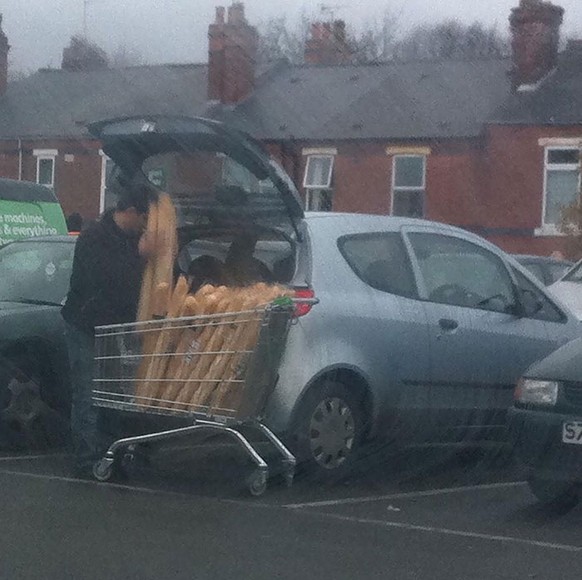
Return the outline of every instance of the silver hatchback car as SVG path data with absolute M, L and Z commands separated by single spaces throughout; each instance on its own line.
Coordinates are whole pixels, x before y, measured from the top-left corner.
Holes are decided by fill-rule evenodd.
M 249 136 L 206 119 L 152 117 L 103 122 L 92 126 L 91 132 L 103 142 L 103 149 L 117 164 L 120 177 L 146 178 L 172 195 L 180 215 L 181 256 L 188 261 L 205 254 L 218 272 L 241 247 L 239 232 L 252 239 L 251 267 L 258 277 L 293 287 L 299 297 L 317 299 L 317 303 L 301 305 L 286 344 L 275 387 L 267 405 L 265 422 L 279 434 L 285 434 L 297 455 L 321 474 L 340 474 L 351 467 L 364 440 L 381 436 L 405 444 L 424 440 L 466 441 L 504 428 L 506 411 L 511 403 L 515 383 L 526 368 L 561 345 L 582 334 L 579 322 L 512 258 L 484 240 L 461 229 L 426 221 L 380 216 L 337 214 L 304 214 L 300 198 L 291 180 Z

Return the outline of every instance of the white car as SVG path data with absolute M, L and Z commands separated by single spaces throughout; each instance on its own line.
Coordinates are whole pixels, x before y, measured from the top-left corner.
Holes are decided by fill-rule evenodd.
M 559 280 L 548 287 L 551 293 L 567 306 L 578 319 L 582 321 L 582 259 Z

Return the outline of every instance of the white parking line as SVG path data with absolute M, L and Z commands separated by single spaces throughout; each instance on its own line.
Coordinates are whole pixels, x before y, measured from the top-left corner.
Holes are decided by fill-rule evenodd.
M 569 552 L 582 552 L 582 546 L 578 546 L 533 540 L 509 536 L 497 535 L 428 526 L 425 526 L 380 520 L 347 516 L 343 516 L 336 514 L 313 512 L 304 512 L 312 515 L 344 522 L 372 525 L 385 528 L 406 530 L 468 538 L 511 544 L 517 544 L 559 550 Z
M 51 454 L 24 455 L 12 456 L 0 456 L 0 462 L 8 462 L 26 460 L 33 459 L 37 459 L 57 457 L 62 457 L 66 455 L 66 453 L 53 453 Z
M 177 492 L 160 490 L 151 488 L 121 484 L 113 482 L 100 482 L 96 480 L 86 479 L 80 479 L 72 477 L 35 473 L 17 471 L 1 469 L 0 476 L 7 475 L 43 480 L 72 483 L 89 486 L 127 490 L 154 495 L 158 495 L 173 496 L 183 498 L 189 498 L 198 497 L 190 494 Z
M 526 482 L 521 481 L 517 482 L 511 482 L 487 484 L 461 487 L 445 488 L 425 491 L 390 494 L 386 495 L 355 497 L 332 500 L 287 504 L 281 506 L 290 509 L 298 509 L 312 507 L 320 507 L 344 505 L 382 501 L 405 499 L 410 499 L 458 493 L 515 487 L 523 486 Z

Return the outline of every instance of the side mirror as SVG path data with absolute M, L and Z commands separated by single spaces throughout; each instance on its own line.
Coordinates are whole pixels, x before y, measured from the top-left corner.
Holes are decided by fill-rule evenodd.
M 521 306 L 521 316 L 532 316 L 534 315 L 543 309 L 543 302 L 539 298 L 537 294 L 531 290 L 520 288 Z

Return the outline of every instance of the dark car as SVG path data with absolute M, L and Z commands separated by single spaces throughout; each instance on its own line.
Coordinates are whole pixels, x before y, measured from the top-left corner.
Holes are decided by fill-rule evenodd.
M 63 323 L 60 310 L 68 289 L 76 237 L 71 236 L 51 236 L 12 242 L 0 247 L 0 446 L 37 447 L 62 441 L 67 428 L 67 417 L 70 403 L 67 359 Z
M 528 468 L 528 483 L 533 494 L 543 503 L 558 506 L 571 506 L 578 502 L 582 475 L 582 339 L 575 339 L 531 367 L 519 382 L 515 394 L 514 408 L 510 410 L 510 426 L 518 454 Z
M 545 285 L 548 286 L 561 278 L 574 264 L 573 262 L 550 257 L 530 255 L 514 255 L 514 258 L 532 273 L 538 279 Z

